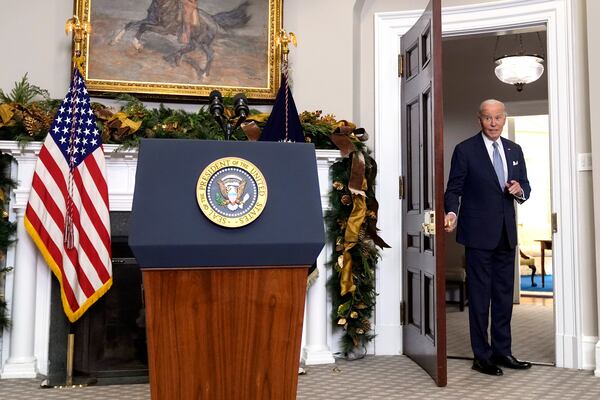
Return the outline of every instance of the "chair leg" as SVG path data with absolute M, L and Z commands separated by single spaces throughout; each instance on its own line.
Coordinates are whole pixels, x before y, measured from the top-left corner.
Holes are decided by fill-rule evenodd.
M 545 268 L 542 268 L 541 274 L 542 280 L 542 287 L 545 288 Z
M 528 267 L 531 269 L 531 285 L 532 287 L 536 287 L 537 285 L 534 280 L 536 271 L 536 269 L 535 265 L 532 265 Z
M 459 309 L 461 312 L 464 311 L 465 301 L 465 283 L 463 282 L 462 281 L 459 285 Z

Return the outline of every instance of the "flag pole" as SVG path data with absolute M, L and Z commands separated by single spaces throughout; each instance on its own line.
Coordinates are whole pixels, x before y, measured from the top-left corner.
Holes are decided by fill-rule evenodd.
M 74 16 L 67 20 L 65 27 L 66 34 L 73 33 L 73 56 L 72 54 L 73 71 L 77 68 L 83 75 L 82 66 L 83 62 L 82 49 L 82 45 L 88 34 L 91 33 L 91 25 L 84 17 L 82 8 L 83 4 L 82 0 L 76 0 L 74 7 Z M 75 336 L 73 323 L 69 320 L 69 332 L 67 340 L 66 377 L 66 387 L 73 387 L 73 372 Z M 72 207 L 68 206 L 65 227 L 65 243 L 68 249 L 73 247 L 73 232 Z M 72 204 L 72 186 L 70 183 L 69 188 L 69 206 Z M 72 165 L 71 167 L 70 182 L 72 181 Z M 74 129 L 72 129 L 72 135 L 74 135 Z M 87 384 L 83 384 L 82 386 L 87 386 Z M 70 144 L 73 145 L 73 140 Z
M 82 45 L 87 36 L 91 31 L 91 26 L 89 22 L 84 20 L 83 9 L 82 11 L 83 4 L 81 0 L 76 0 L 74 7 L 74 15 L 66 21 L 65 28 L 66 35 L 73 34 L 72 41 L 73 39 L 72 72 L 77 68 L 83 74 L 82 68 L 84 59 L 82 55 Z M 74 349 L 75 343 L 74 324 L 69 320 L 69 332 L 67 338 L 66 367 L 66 376 L 64 385 L 50 385 L 47 380 L 43 382 L 41 386 L 45 388 L 66 388 L 83 387 L 96 382 L 93 378 L 81 383 L 73 384 Z M 68 249 L 73 247 L 73 234 L 72 211 L 71 207 L 68 207 L 64 233 L 65 239 L 65 245 Z M 70 192 L 69 197 L 72 197 Z
M 56 112 L 54 120 L 42 147 L 35 167 L 31 194 L 28 201 L 24 223 L 27 231 L 40 251 L 49 267 L 60 282 L 63 308 L 70 321 L 68 336 L 59 346 L 68 351 L 65 368 L 62 364 L 58 367 L 60 375 L 65 371 L 67 387 L 77 387 L 96 383 L 96 378 L 74 377 L 75 339 L 75 327 L 73 323 L 93 304 L 110 289 L 113 282 L 112 273 L 108 192 L 105 170 L 105 157 L 102 145 L 102 136 L 97 127 L 89 93 L 85 84 L 85 45 L 91 30 L 89 22 L 89 4 L 80 0 L 75 4 L 74 15 L 67 20 L 65 27 L 67 35 L 73 34 L 73 72 L 68 91 Z M 49 221 L 56 218 L 57 212 L 66 219 L 61 235 L 47 235 L 49 225 L 52 230 L 61 223 L 50 225 Z M 89 250 L 102 249 L 92 257 L 87 257 Z M 48 201 L 41 200 L 37 193 L 47 193 Z M 100 216 L 89 223 L 89 213 Z M 90 284 L 89 274 L 99 278 Z M 81 242 L 78 232 L 85 236 L 85 242 Z M 94 195 L 99 201 L 86 201 Z M 54 387 L 47 383 L 43 382 L 41 387 Z M 53 201 L 53 195 L 60 201 Z M 84 380 L 83 384 L 79 384 L 78 380 Z M 90 169 L 97 173 L 89 173 Z
M 68 19 L 65 25 L 65 30 L 66 34 L 73 33 L 73 71 L 77 68 L 83 75 L 82 66 L 83 57 L 81 53 L 81 47 L 88 34 L 91 32 L 91 24 L 84 18 L 83 11 L 83 0 L 75 0 L 75 6 L 74 15 Z M 69 334 L 67 338 L 67 368 L 66 387 L 73 387 L 73 359 L 75 355 L 75 336 L 73 323 L 69 321 Z M 68 249 L 73 247 L 73 222 L 72 207 L 68 207 L 65 228 L 65 243 Z M 68 174 L 71 175 L 69 181 L 72 181 L 72 174 Z M 72 198 L 69 192 L 69 200 Z M 68 188 L 71 189 L 71 184 Z
M 297 48 L 297 40 L 296 35 L 292 32 L 287 33 L 284 29 L 281 29 L 280 33 L 277 39 L 278 43 L 281 47 L 281 58 L 282 56 L 281 72 L 285 79 L 284 85 L 285 85 L 285 142 L 289 142 L 289 127 L 288 123 L 289 119 L 289 61 L 288 63 L 290 49 L 289 48 L 289 44 L 293 44 Z M 307 278 L 307 288 L 318 278 L 318 270 L 315 263 L 315 267 L 312 271 Z M 302 366 L 299 366 L 298 375 L 303 375 L 307 373 Z
M 288 61 L 289 51 L 289 44 L 293 44 L 296 48 L 297 44 L 297 40 L 296 35 L 292 32 L 288 33 L 282 28 L 278 37 L 278 43 L 281 47 L 282 63 L 281 67 L 282 73 L 285 79 L 284 86 L 285 84 L 285 142 L 289 142 L 289 131 L 288 126 L 289 114 L 289 65 Z
M 67 346 L 67 353 L 66 376 L 66 386 L 68 387 L 73 386 L 73 370 L 74 348 L 74 333 L 70 332 L 68 335 Z M 70 328 L 72 325 L 70 322 Z
M 50 388 L 59 389 L 78 388 L 96 384 L 98 379 L 91 377 L 78 378 L 76 384 L 74 377 L 74 353 L 75 343 L 74 324 L 69 321 L 69 332 L 67 338 L 66 365 L 65 371 L 66 369 L 65 383 L 56 385 L 52 384 L 49 379 L 45 379 L 40 385 L 40 387 L 46 389 Z

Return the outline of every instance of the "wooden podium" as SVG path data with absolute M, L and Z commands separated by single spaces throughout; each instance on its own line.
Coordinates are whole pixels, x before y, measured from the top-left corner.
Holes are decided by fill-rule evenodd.
M 307 272 L 323 247 L 324 235 L 314 146 L 305 144 L 190 141 L 189 140 L 143 140 L 140 148 L 129 236 L 130 245 L 143 271 L 151 393 L 154 400 L 186 399 L 227 400 L 283 400 L 296 398 Z M 262 214 L 251 224 L 238 228 L 224 228 L 213 223 L 201 212 L 195 196 L 196 183 L 202 170 L 216 159 L 233 156 L 248 160 L 260 169 L 268 186 L 268 199 Z

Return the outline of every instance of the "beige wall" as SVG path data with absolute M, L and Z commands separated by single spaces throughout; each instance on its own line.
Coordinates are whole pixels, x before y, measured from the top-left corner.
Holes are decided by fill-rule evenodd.
M 361 61 L 360 66 L 360 81 L 358 87 L 355 83 L 354 95 L 358 102 L 358 115 L 356 121 L 369 132 L 374 132 L 374 96 L 375 92 L 374 83 L 374 13 L 400 11 L 421 10 L 425 8 L 429 0 L 364 0 L 363 6 L 355 11 L 359 16 L 360 25 L 356 27 L 360 32 L 360 39 L 359 43 L 360 47 L 354 49 L 355 52 L 360 52 Z M 469 4 L 484 3 L 490 2 L 494 0 L 443 0 L 442 4 L 444 8 Z
M 284 5 L 284 27 L 298 35 L 299 46 L 291 50 L 290 59 L 294 95 L 299 110 L 310 110 L 321 109 L 327 113 L 333 113 L 340 118 L 353 119 L 353 56 L 353 15 L 354 1 L 326 0 L 285 0 Z M 28 2 L 8 2 L 0 15 L 0 30 L 4 36 L 2 61 L 0 65 L 0 88 L 6 91 L 28 71 L 31 82 L 49 90 L 52 97 L 59 98 L 63 97 L 68 86 L 71 42 L 64 32 L 64 22 L 72 14 L 73 0 L 49 0 L 36 3 L 36 7 L 31 7 Z M 179 105 L 183 108 L 194 109 L 193 105 Z M 30 28 L 23 30 L 23 24 Z
M 359 113 L 357 117 L 358 123 L 369 132 L 374 132 L 374 117 L 375 113 L 374 102 L 375 97 L 374 76 L 374 14 L 381 12 L 416 10 L 424 9 L 429 0 L 414 0 L 410 1 L 402 0 L 365 0 L 361 9 L 355 10 L 357 17 L 361 24 L 355 28 L 360 32 L 360 41 L 356 43 L 359 47 L 353 50 L 359 52 L 361 60 L 360 67 L 359 82 L 355 82 L 354 96 L 357 100 Z M 389 84 L 397 84 L 397 82 L 392 82 Z
M 321 109 L 338 117 L 353 120 L 373 134 L 374 128 L 374 100 L 373 19 L 376 12 L 422 9 L 427 0 L 284 0 L 284 26 L 298 35 L 299 47 L 293 50 L 290 56 L 293 78 L 293 89 L 299 110 Z M 70 41 L 64 33 L 64 22 L 72 13 L 72 0 L 49 0 L 35 2 L 35 8 L 27 2 L 6 2 L 0 15 L 0 31 L 3 35 L 2 61 L 0 65 L 0 89 L 9 90 L 28 71 L 31 82 L 49 90 L 52 97 L 58 98 L 63 96 L 67 88 L 70 71 Z M 600 71 L 599 27 L 596 23 L 586 27 L 586 14 L 589 21 L 600 21 L 600 2 L 593 0 L 573 0 L 577 66 L 575 73 L 578 79 L 577 92 L 574 114 L 577 121 L 577 151 L 600 153 L 600 112 L 600 81 L 595 74 L 590 75 L 590 106 L 587 101 L 587 52 L 589 56 L 590 71 Z M 581 262 L 580 273 L 584 302 L 583 307 L 584 335 L 597 335 L 598 329 L 596 298 L 597 287 L 593 284 L 596 280 L 595 258 L 593 232 L 600 238 L 600 200 L 593 205 L 591 194 L 592 175 L 588 172 L 580 172 L 579 179 L 581 197 L 577 216 Z M 466 125 L 474 105 L 487 91 L 469 100 L 463 95 L 461 104 L 447 105 L 447 132 L 472 132 L 472 125 Z M 443 0 L 443 7 L 488 2 L 492 0 Z M 594 179 L 596 188 L 596 199 L 600 199 L 600 165 L 596 155 Z M 592 206 L 594 206 L 597 223 L 595 229 L 592 223 L 594 215 Z M 448 138 L 448 146 L 457 140 Z M 586 30 L 590 41 L 586 43 Z M 591 137 L 590 130 L 597 136 Z
M 287 30 L 295 32 L 298 37 L 298 47 L 290 51 L 290 62 L 292 73 L 294 98 L 299 110 L 322 110 L 326 113 L 333 113 L 340 119 L 354 120 L 352 90 L 355 64 L 353 58 L 353 13 L 354 1 L 342 0 L 309 0 L 297 1 L 284 0 L 284 25 Z
M 373 26 L 374 12 L 423 9 L 428 0 L 284 0 L 284 27 L 298 35 L 299 47 L 291 49 L 290 60 L 294 96 L 299 110 L 312 110 L 319 109 L 345 119 L 353 120 L 373 133 L 374 96 L 373 59 Z M 28 7 L 27 2 L 8 2 L 0 16 L 0 28 L 11 40 L 3 40 L 3 55 L 10 55 L 10 61 L 0 63 L 0 89 L 9 90 L 27 71 L 31 82 L 49 90 L 52 97 L 62 97 L 67 87 L 70 70 L 70 40 L 64 33 L 64 22 L 72 14 L 73 0 L 50 0 L 37 3 L 35 8 Z M 444 7 L 476 3 L 472 0 L 444 0 Z M 21 29 L 24 23 L 33 29 Z
M 63 97 L 68 86 L 70 51 L 70 39 L 65 35 L 64 24 L 67 18 L 72 15 L 73 1 L 63 0 L 48 0 L 36 2 L 34 8 L 30 2 L 4 2 L 2 11 L 0 15 L 0 29 L 3 39 L 2 60 L 0 64 L 0 88 L 6 91 L 12 89 L 14 82 L 20 79 L 28 71 L 30 82 L 49 90 L 52 97 Z
M 592 175 L 590 171 L 578 171 L 579 201 L 577 212 L 577 224 L 579 239 L 578 248 L 580 260 L 579 281 L 581 286 L 582 306 L 582 321 L 583 335 L 589 337 L 598 336 L 598 313 L 596 284 L 595 242 L 594 235 L 592 185 Z M 587 33 L 586 33 L 587 21 L 595 21 L 588 18 L 584 0 L 577 0 L 572 2 L 573 24 L 573 36 L 575 63 L 574 75 L 576 83 L 575 90 L 575 102 L 573 112 L 576 125 L 576 150 L 578 154 L 591 152 L 590 116 L 588 81 Z

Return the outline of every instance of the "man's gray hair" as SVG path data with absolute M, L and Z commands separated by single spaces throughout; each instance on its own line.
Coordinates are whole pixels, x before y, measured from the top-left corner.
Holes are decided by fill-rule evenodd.
M 505 117 L 507 115 L 506 110 L 504 103 L 498 100 L 494 99 L 487 99 L 480 103 L 478 115 L 482 115 L 482 111 L 485 106 L 490 105 L 502 105 L 504 109 L 504 113 Z

